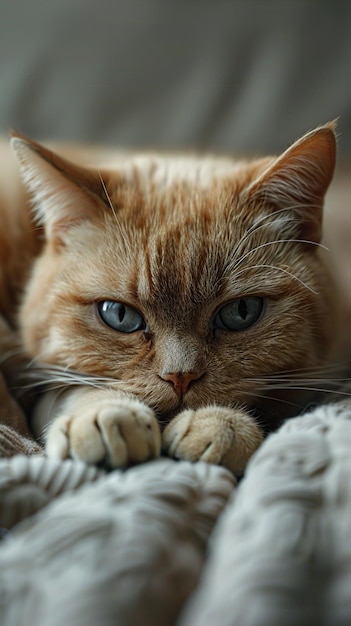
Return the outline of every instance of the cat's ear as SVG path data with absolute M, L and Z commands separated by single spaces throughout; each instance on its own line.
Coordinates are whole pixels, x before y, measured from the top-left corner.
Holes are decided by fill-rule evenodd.
M 33 200 L 34 209 L 39 222 L 44 224 L 48 238 L 64 240 L 65 233 L 71 226 L 88 219 L 93 220 L 97 218 L 103 208 L 109 205 L 109 200 L 104 182 L 101 174 L 97 171 L 75 165 L 39 144 L 20 135 L 13 134 L 11 141 L 12 148 L 19 162 L 22 178 Z
M 281 210 L 276 214 L 277 222 L 287 225 L 290 214 L 292 226 L 298 227 L 298 233 L 300 237 L 312 241 L 319 242 L 321 238 L 322 226 L 322 218 L 324 198 L 333 176 L 336 158 L 336 149 L 335 122 L 331 122 L 308 133 L 298 140 L 270 165 L 246 190 L 251 200 L 267 205 L 276 211 Z

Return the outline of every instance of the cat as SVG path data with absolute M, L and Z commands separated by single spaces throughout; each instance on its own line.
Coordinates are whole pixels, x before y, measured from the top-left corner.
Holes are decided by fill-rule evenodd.
M 325 261 L 322 240 L 323 201 L 334 172 L 336 153 L 335 124 L 330 122 L 304 135 L 279 156 L 237 160 L 229 157 L 152 153 L 111 153 L 105 166 L 100 155 L 89 154 L 89 166 L 73 163 L 65 157 L 27 138 L 14 134 L 12 144 L 27 196 L 0 203 L 1 229 L 1 313 L 20 338 L 20 343 L 31 364 L 28 373 L 43 375 L 49 387 L 37 397 L 30 416 L 33 433 L 44 438 L 47 455 L 61 459 L 71 457 L 87 463 L 119 468 L 158 457 L 162 451 L 172 457 L 221 464 L 239 476 L 266 434 L 284 419 L 299 414 L 315 401 L 314 385 L 305 383 L 337 360 L 342 335 L 341 306 Z M 75 151 L 75 162 L 84 163 L 84 154 Z

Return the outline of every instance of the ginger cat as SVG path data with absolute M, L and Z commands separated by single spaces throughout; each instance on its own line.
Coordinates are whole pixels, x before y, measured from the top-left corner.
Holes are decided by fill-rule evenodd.
M 322 203 L 334 173 L 336 144 L 332 122 L 305 135 L 280 156 L 245 161 L 209 156 L 180 156 L 169 154 L 121 154 L 75 153 L 75 160 L 95 167 L 77 166 L 31 140 L 14 135 L 12 145 L 28 195 L 25 201 L 17 184 L 0 206 L 1 314 L 16 334 L 31 364 L 28 374 L 42 376 L 51 387 L 38 397 L 31 414 L 32 429 L 37 437 L 44 435 L 47 455 L 58 458 L 72 457 L 88 463 L 119 467 L 157 457 L 163 448 L 172 457 L 220 463 L 239 475 L 267 432 L 288 416 L 299 414 L 315 399 L 314 386 L 307 381 L 334 361 L 338 351 L 339 303 L 322 255 Z M 16 373 L 8 365 L 7 378 L 16 379 Z M 13 189 L 7 179 L 2 188 Z

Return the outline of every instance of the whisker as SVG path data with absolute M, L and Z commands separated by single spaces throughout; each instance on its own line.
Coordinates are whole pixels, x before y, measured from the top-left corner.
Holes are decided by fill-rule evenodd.
M 44 378 L 50 379 L 55 376 L 63 380 L 86 380 L 95 380 L 109 382 L 116 380 L 112 377 L 102 376 L 96 376 L 92 374 L 88 374 L 77 371 L 71 370 L 61 370 L 52 368 L 46 368 L 44 367 L 39 369 L 33 370 L 23 370 L 23 372 L 27 378 L 36 378 L 40 380 Z
M 105 194 L 115 220 L 115 225 L 117 228 L 120 235 L 120 244 L 124 246 L 124 250 L 130 254 L 133 254 L 133 250 L 131 248 L 129 240 L 126 236 L 122 229 L 122 227 L 115 208 L 112 201 L 107 189 L 106 185 L 103 179 L 101 172 L 99 171 L 98 173 L 101 183 L 103 190 Z M 114 270 L 115 269 L 112 264 L 110 269 Z
M 118 218 L 116 213 L 115 208 L 112 202 L 106 187 L 105 183 L 103 179 L 100 170 L 98 173 L 101 183 L 102 187 L 108 201 L 110 207 L 117 223 L 119 223 Z
M 324 245 L 313 241 L 301 239 L 278 239 L 280 240 L 275 240 L 263 243 L 253 248 L 243 255 L 239 257 L 232 267 L 233 271 L 251 254 L 259 250 L 268 246 L 271 246 L 275 244 L 288 243 L 296 243 L 309 244 L 329 251 L 329 249 Z
M 300 409 L 300 405 L 294 402 L 281 398 L 277 398 L 273 396 L 269 396 L 265 394 L 255 394 L 254 397 L 255 400 L 259 399 L 262 400 L 270 400 L 276 402 L 278 402 L 282 404 L 292 406 L 298 409 Z M 249 392 L 242 391 L 243 395 L 248 395 L 252 399 L 253 395 Z
M 315 295 L 319 295 L 319 292 L 318 292 L 308 285 L 301 279 L 295 275 L 291 272 L 281 267 L 268 264 L 255 264 L 257 265 L 252 265 L 242 269 L 236 275 L 236 277 L 246 271 L 253 269 L 259 269 L 265 268 L 269 269 L 278 270 L 290 276 L 297 281 L 302 285 L 308 290 Z
M 294 368 L 286 370 L 272 374 L 265 374 L 261 375 L 261 378 L 266 379 L 272 376 L 277 377 L 283 377 L 292 375 L 296 374 L 299 375 L 302 373 L 314 373 L 341 372 L 345 371 L 345 369 L 350 370 L 349 364 L 346 360 L 345 362 L 336 363 L 304 367 Z
M 273 217 L 272 213 L 268 213 L 263 215 L 258 219 L 251 225 L 238 243 L 234 250 L 235 255 L 238 251 L 239 247 L 256 231 L 267 226 L 264 222 L 270 218 L 272 224 L 274 220 L 271 218 Z M 285 208 L 280 209 L 273 214 L 276 215 L 281 213 L 288 211 L 290 212 L 292 210 L 288 207 L 283 207 Z
M 115 387 L 119 386 L 119 381 L 111 377 L 103 376 L 97 376 L 76 371 L 63 367 L 55 365 L 47 365 L 40 363 L 35 365 L 30 369 L 26 368 L 21 371 L 21 384 L 17 387 L 13 387 L 13 390 L 25 392 L 26 390 L 57 389 L 73 386 L 86 386 L 96 388 L 105 388 L 112 385 Z
M 289 384 L 290 381 L 293 385 L 297 382 L 304 383 L 313 383 L 318 382 L 328 384 L 334 384 L 342 385 L 351 382 L 351 378 L 347 377 L 343 378 L 334 377 L 336 378 L 328 378 L 321 376 L 308 377 L 304 376 L 298 376 L 297 374 L 294 376 L 269 376 L 262 378 L 249 378 L 250 382 L 255 383 L 260 383 L 264 384 L 277 382 L 280 383 Z
M 238 253 L 239 249 L 251 235 L 256 234 L 258 230 L 259 230 L 268 226 L 276 221 L 275 217 L 285 212 L 290 212 L 294 210 L 294 208 L 298 208 L 298 205 L 290 205 L 292 206 L 282 208 L 278 210 L 274 211 L 274 213 L 270 212 L 264 215 L 263 215 L 252 224 L 244 235 L 238 243 L 234 250 L 234 257 Z M 299 220 L 292 218 L 291 222 L 295 221 L 296 222 Z M 264 222 L 268 220 L 272 220 L 268 224 Z
M 322 393 L 337 395 L 343 395 L 341 396 L 351 397 L 351 392 L 344 391 L 332 389 L 327 389 L 323 387 L 314 387 L 299 385 L 289 385 L 288 387 L 283 385 L 269 385 L 264 389 L 271 390 L 286 390 L 286 389 L 299 391 L 308 391 Z

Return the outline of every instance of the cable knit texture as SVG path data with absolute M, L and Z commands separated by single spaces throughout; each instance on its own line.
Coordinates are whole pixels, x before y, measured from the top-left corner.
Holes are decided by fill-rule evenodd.
M 18 456 L 0 461 L 0 525 L 11 529 L 0 545 L 0 613 L 2 626 L 24 626 L 31 623 L 41 626 L 96 626 L 283 626 L 350 626 L 351 546 L 350 542 L 351 474 L 351 409 L 341 403 L 320 408 L 304 416 L 288 421 L 278 432 L 268 437 L 249 464 L 245 477 L 236 491 L 230 473 L 220 467 L 161 459 L 142 466 L 108 474 L 72 461 L 57 462 L 40 456 L 30 457 Z

